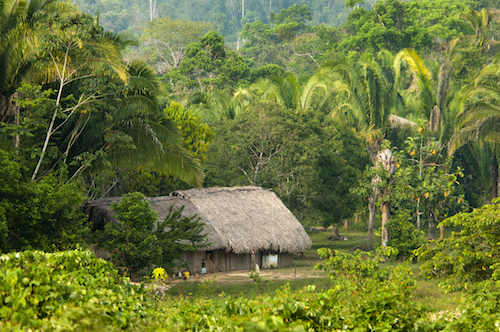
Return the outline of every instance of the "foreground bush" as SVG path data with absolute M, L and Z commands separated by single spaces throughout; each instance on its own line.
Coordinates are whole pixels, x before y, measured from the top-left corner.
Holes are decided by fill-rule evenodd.
M 430 315 L 428 311 L 412 302 L 414 283 L 410 269 L 404 265 L 384 269 L 379 266 L 379 257 L 358 251 L 354 254 L 347 254 L 334 251 L 322 250 L 325 261 L 320 265 L 332 278 L 332 289 L 317 292 L 313 284 L 293 293 L 287 285 L 273 294 L 266 294 L 252 299 L 241 297 L 236 299 L 224 298 L 209 300 L 182 296 L 160 298 L 140 287 L 130 285 L 127 278 L 121 277 L 111 264 L 96 258 L 92 253 L 85 251 L 70 251 L 54 253 L 27 251 L 0 256 L 0 331 L 165 331 L 291 331 L 295 332 L 318 331 L 484 331 L 498 330 L 500 323 L 500 293 L 478 294 L 465 302 L 464 306 L 449 314 Z
M 489 293 L 494 289 L 500 291 L 496 284 L 500 282 L 500 244 L 499 240 L 500 230 L 500 199 L 496 199 L 491 203 L 469 213 L 461 213 L 445 220 L 440 224 L 448 227 L 453 226 L 461 229 L 461 232 L 453 232 L 449 238 L 431 242 L 415 251 L 415 255 L 422 264 L 421 268 L 426 277 L 440 279 L 440 286 L 446 291 L 464 290 L 476 293 L 487 289 Z
M 58 330 L 97 330 L 101 327 L 108 326 L 121 329 L 132 326 L 144 314 L 143 295 L 138 288 L 129 284 L 127 279 L 120 276 L 111 264 L 96 258 L 91 252 L 75 250 L 55 253 L 47 253 L 39 251 L 26 251 L 0 256 L 0 331 L 8 331 L 16 328 L 29 329 L 39 329 L 43 331 Z

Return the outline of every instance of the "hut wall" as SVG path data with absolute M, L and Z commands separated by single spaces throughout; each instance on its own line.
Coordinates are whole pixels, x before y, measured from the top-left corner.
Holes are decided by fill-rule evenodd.
M 293 254 L 287 253 L 280 253 L 278 256 L 278 267 L 285 267 L 292 266 L 293 264 Z
M 212 263 L 213 267 L 211 270 L 207 270 L 207 272 L 209 272 L 214 273 L 227 271 L 227 260 L 226 256 L 227 256 L 226 252 L 223 250 L 214 250 L 212 256 Z
M 259 265 L 259 267 L 262 267 L 262 262 L 263 252 L 261 251 L 256 251 L 255 256 L 255 263 Z
M 188 269 L 192 274 L 197 273 L 201 273 L 201 263 L 202 259 L 206 259 L 206 255 L 204 251 L 197 251 L 193 252 L 187 252 L 184 254 L 184 258 L 188 266 Z M 207 265 L 207 271 L 208 269 L 208 263 Z
M 215 250 L 208 252 L 203 251 L 189 252 L 185 253 L 185 261 L 187 262 L 189 271 L 194 274 L 195 273 L 201 273 L 201 260 L 204 259 L 206 260 L 207 273 L 213 273 L 240 270 L 248 270 L 253 269 L 253 262 L 251 254 L 237 254 L 230 252 L 229 253 L 222 250 Z M 280 253 L 278 256 L 278 267 L 291 266 L 293 263 L 293 255 L 286 253 Z M 263 259 L 262 261 L 263 253 L 259 251 L 256 251 L 255 256 L 255 263 L 262 267 Z
M 252 268 L 252 261 L 251 254 L 242 254 L 238 255 L 231 252 L 227 253 L 230 262 L 228 270 L 232 271 L 235 270 L 248 270 Z

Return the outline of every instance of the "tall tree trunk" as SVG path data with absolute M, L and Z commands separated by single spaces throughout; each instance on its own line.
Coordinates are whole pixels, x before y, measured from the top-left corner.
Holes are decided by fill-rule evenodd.
M 388 238 L 388 234 L 387 225 L 389 220 L 390 214 L 390 203 L 388 202 L 382 202 L 381 212 L 382 216 L 382 232 L 381 237 L 382 245 L 383 247 L 387 246 Z
M 369 198 L 369 212 L 368 231 L 368 238 L 372 239 L 374 235 L 374 223 L 376 212 L 376 207 L 375 203 L 377 199 L 375 195 Z
M 435 229 L 434 218 L 434 214 L 431 212 L 430 211 L 429 218 L 429 223 L 428 228 L 429 226 L 428 233 L 428 239 L 430 240 L 434 240 L 435 236 Z
M 493 143 L 493 149 L 492 168 L 492 199 L 494 199 L 498 197 L 498 163 L 496 153 L 496 145 L 497 144 Z
M 15 103 L 17 104 L 13 105 L 14 115 L 15 116 L 14 120 L 14 124 L 19 128 L 20 124 L 20 108 L 19 104 Z M 17 131 L 14 140 L 14 144 L 15 152 L 18 153 L 18 150 L 20 146 L 20 140 L 19 131 Z
M 417 224 L 416 226 L 417 230 L 420 230 L 421 226 L 421 216 L 422 212 L 420 210 L 420 196 L 417 200 L 417 212 L 416 210 L 417 216 Z
M 445 227 L 446 226 L 442 225 L 438 228 L 440 228 L 440 239 L 444 239 L 445 237 Z

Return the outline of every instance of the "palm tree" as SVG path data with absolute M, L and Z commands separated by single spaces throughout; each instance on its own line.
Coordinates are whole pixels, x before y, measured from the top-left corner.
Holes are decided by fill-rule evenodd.
M 497 106 L 500 100 L 500 89 L 497 84 L 500 78 L 500 67 L 499 62 L 500 58 L 497 56 L 493 64 L 480 71 L 472 86 L 465 88 L 463 92 L 463 98 L 465 105 L 462 110 L 457 116 L 458 120 L 457 127 L 459 129 L 452 137 L 449 143 L 449 148 L 448 153 L 452 154 L 462 146 L 471 141 L 477 141 L 480 147 L 486 143 L 491 144 L 493 153 L 491 158 L 492 190 L 492 198 L 498 197 L 498 165 L 496 149 L 496 143 L 500 141 L 500 108 Z
M 347 117 L 356 128 L 360 134 L 366 138 L 368 150 L 375 166 L 381 164 L 391 178 L 392 174 L 392 168 L 386 168 L 382 159 L 392 164 L 393 159 L 386 150 L 380 151 L 380 142 L 386 130 L 392 125 L 397 126 L 404 124 L 414 125 L 395 115 L 403 112 L 405 105 L 404 99 L 400 93 L 400 72 L 392 70 L 394 61 L 389 52 L 383 50 L 377 55 L 378 60 L 361 61 L 355 66 L 344 60 L 326 63 L 319 71 L 340 77 L 347 81 L 349 89 L 348 112 Z M 376 212 L 375 204 L 379 197 L 378 181 L 375 177 L 372 181 L 373 191 L 369 198 L 369 212 L 368 237 L 373 239 L 373 228 Z M 383 236 L 382 241 L 385 245 L 387 239 L 386 224 L 389 220 L 390 208 L 390 202 L 385 199 L 382 204 Z
M 419 56 L 417 52 L 411 49 L 406 49 L 400 52 L 396 58 L 397 62 L 406 64 L 413 77 L 413 85 L 417 87 L 413 92 L 418 94 L 418 102 L 416 107 L 420 110 L 422 117 L 429 122 L 428 128 L 439 141 L 441 145 L 446 150 L 447 144 L 454 132 L 456 127 L 456 119 L 464 101 L 459 94 L 453 94 L 454 98 L 449 98 L 451 79 L 453 73 L 452 60 L 454 54 L 458 43 L 458 39 L 453 39 L 448 43 L 446 51 L 439 67 L 438 82 L 434 82 L 431 71 L 424 63 L 423 59 Z M 434 226 L 432 220 L 429 220 L 429 238 L 433 240 Z M 417 228 L 420 224 L 420 199 L 417 199 Z M 440 227 L 440 233 L 442 239 L 444 236 L 444 227 Z M 396 68 L 403 68 L 399 64 Z
M 245 111 L 249 104 L 249 101 L 251 97 L 251 93 L 247 90 L 239 88 L 233 97 L 225 92 L 216 92 L 208 93 L 201 91 L 193 93 L 188 99 L 187 104 L 192 107 L 194 112 L 201 115 L 203 121 L 207 123 L 223 119 L 236 119 L 241 113 Z
M 480 13 L 475 10 L 470 10 L 466 12 L 460 13 L 458 17 L 465 20 L 469 22 L 472 27 L 475 31 L 475 35 L 476 43 L 482 50 L 489 49 L 490 43 L 492 39 L 492 33 L 491 29 L 492 25 L 495 20 L 498 13 L 488 12 L 483 8 Z
M 418 92 L 419 100 L 420 104 L 419 107 L 425 119 L 429 119 L 433 108 L 436 103 L 433 91 L 433 85 L 432 87 L 433 78 L 430 69 L 425 65 L 423 60 L 415 50 L 411 49 L 405 49 L 396 55 L 395 61 L 396 75 L 400 75 L 403 65 L 406 64 L 413 77 L 412 85 L 415 85 Z
M 154 72 L 140 63 L 132 63 L 126 69 L 121 58 L 121 53 L 127 43 L 112 33 L 103 32 L 94 19 L 78 12 L 74 6 L 59 0 L 5 0 L 0 2 L 0 102 L 0 113 L 3 121 L 19 118 L 18 114 L 14 117 L 6 106 L 11 104 L 12 97 L 23 78 L 35 83 L 57 87 L 56 106 L 49 120 L 41 153 L 31 179 L 36 179 L 42 168 L 49 143 L 56 143 L 63 154 L 63 164 L 80 160 L 81 164 L 72 175 L 74 179 L 86 169 L 99 166 L 97 158 L 104 155 L 115 165 L 143 165 L 164 169 L 195 186 L 201 186 L 203 173 L 198 163 L 181 147 L 175 126 L 160 114 L 157 103 L 158 86 Z M 122 102 L 115 105 L 116 112 L 101 112 L 98 117 L 96 112 L 89 111 L 102 97 L 102 91 L 93 89 L 91 84 L 86 84 L 90 78 L 109 78 L 118 85 L 128 81 L 127 92 L 121 96 Z M 77 100 L 69 106 L 63 99 L 73 94 Z M 66 24 L 68 19 L 78 20 L 80 24 Z M 111 103 L 115 103 L 116 98 L 111 98 Z
M 41 26 L 42 21 L 50 25 L 50 17 L 71 15 L 77 13 L 76 7 L 65 1 L 55 0 L 34 0 L 30 1 L 22 0 L 4 0 L 0 2 L 0 121 L 12 121 L 16 114 L 12 114 L 18 109 L 12 103 L 13 96 L 26 74 L 32 67 L 39 36 L 48 29 Z
M 321 73 L 317 73 L 308 80 L 304 87 L 301 88 L 299 81 L 293 74 L 286 77 L 277 76 L 271 79 L 262 80 L 252 85 L 251 88 L 262 100 L 276 102 L 283 105 L 288 109 L 304 112 L 311 110 L 321 110 L 330 106 L 332 99 L 344 92 L 348 93 L 348 87 L 339 80 L 332 80 L 332 77 Z
M 418 93 L 419 103 L 417 114 L 422 112 L 422 116 L 429 121 L 429 128 L 444 145 L 451 136 L 454 125 L 454 114 L 455 116 L 457 103 L 451 103 L 455 108 L 451 107 L 449 97 L 451 78 L 453 72 L 452 63 L 452 59 L 458 43 L 458 39 L 453 39 L 448 43 L 444 58 L 439 67 L 439 71 L 437 83 L 437 87 L 434 86 L 434 82 L 431 71 L 424 63 L 422 59 L 415 50 L 410 49 L 406 49 L 397 54 L 395 62 L 397 70 L 401 70 L 403 62 L 406 64 L 413 77 L 413 84 L 417 87 L 414 91 Z
M 94 171 L 105 166 L 104 160 L 110 162 L 116 167 L 140 167 L 168 173 L 196 187 L 200 187 L 203 180 L 203 172 L 197 160 L 193 157 L 182 147 L 176 124 L 166 118 L 165 114 L 159 111 L 157 100 L 160 88 L 155 72 L 151 68 L 141 61 L 134 61 L 127 65 L 128 79 L 128 85 L 124 94 L 114 106 L 112 112 L 84 113 L 67 124 L 63 132 L 64 140 L 59 143 L 66 148 L 65 157 L 69 159 L 81 158 L 87 158 L 73 174 L 73 179 L 81 174 L 86 168 L 90 168 Z M 104 159 L 94 160 L 104 154 Z
M 40 39 L 45 45 L 36 50 L 41 54 L 36 69 L 29 71 L 32 80 L 44 82 L 57 82 L 57 92 L 55 107 L 51 118 L 49 122 L 40 156 L 31 179 L 35 180 L 42 164 L 51 138 L 62 126 L 84 106 L 93 101 L 98 92 L 80 93 L 77 102 L 70 107 L 66 108 L 61 104 L 65 89 L 68 85 L 86 78 L 96 76 L 96 72 L 104 74 L 116 74 L 122 81 L 126 82 L 126 71 L 121 59 L 121 46 L 116 39 L 100 38 L 96 39 L 78 25 L 66 26 L 63 21 L 62 26 L 57 26 Z M 55 124 L 60 117 L 65 118 L 61 123 Z

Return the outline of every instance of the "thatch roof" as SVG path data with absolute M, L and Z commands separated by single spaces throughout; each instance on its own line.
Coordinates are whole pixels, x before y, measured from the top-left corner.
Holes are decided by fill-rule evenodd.
M 211 245 L 206 250 L 212 250 L 223 249 L 228 252 L 233 252 L 237 254 L 250 253 L 252 249 L 258 250 L 294 253 L 303 252 L 311 247 L 312 243 L 304 228 L 277 196 L 270 190 L 250 186 L 248 187 L 216 188 L 206 188 L 172 192 L 169 196 L 149 198 L 152 208 L 159 213 L 159 220 L 164 220 L 168 213 L 169 207 L 174 204 L 178 207 L 185 205 L 183 215 L 188 216 L 198 215 L 205 224 L 204 230 Z M 119 197 L 102 199 L 88 202 L 84 209 L 96 227 L 100 228 L 112 219 L 110 204 L 120 199 Z

